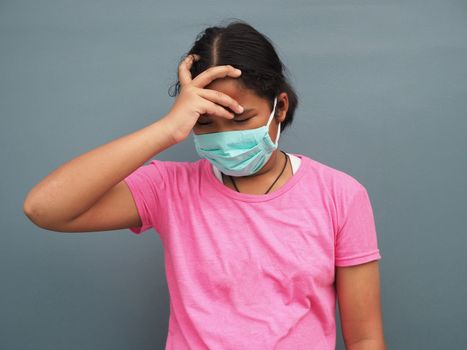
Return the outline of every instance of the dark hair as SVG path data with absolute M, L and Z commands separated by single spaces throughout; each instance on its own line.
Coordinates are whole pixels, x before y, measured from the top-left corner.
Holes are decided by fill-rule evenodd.
M 268 100 L 272 110 L 274 97 L 283 91 L 288 94 L 289 107 L 285 118 L 281 125 L 281 132 L 292 122 L 295 110 L 298 104 L 298 98 L 296 93 L 284 73 L 288 71 L 279 58 L 270 39 L 242 20 L 236 19 L 225 26 L 216 26 L 208 27 L 198 34 L 194 44 L 187 54 L 182 57 L 179 63 L 190 54 L 198 54 L 202 59 L 193 62 L 190 72 L 193 78 L 210 67 L 221 65 L 231 65 L 242 70 L 241 77 L 236 78 L 241 85 L 252 91 L 260 97 Z M 179 94 L 181 88 L 179 80 L 175 84 L 175 94 L 169 91 L 169 95 L 173 97 Z

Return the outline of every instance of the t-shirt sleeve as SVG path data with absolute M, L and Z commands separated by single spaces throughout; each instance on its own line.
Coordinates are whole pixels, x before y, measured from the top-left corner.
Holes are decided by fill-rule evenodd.
M 356 189 L 352 191 L 353 195 L 349 196 L 347 202 L 344 198 L 341 208 L 342 208 L 340 217 L 342 222 L 338 223 L 338 230 L 335 243 L 335 266 L 350 266 L 381 259 L 381 255 L 378 246 L 377 236 L 372 207 L 368 193 L 364 186 L 358 183 Z
M 159 226 L 163 216 L 161 203 L 163 202 L 165 194 L 165 181 L 164 162 L 159 160 L 152 160 L 149 164 L 143 165 L 138 168 L 124 179 L 131 193 L 142 223 L 140 227 L 136 226 L 128 228 L 135 234 L 139 234 L 153 227 L 160 232 Z

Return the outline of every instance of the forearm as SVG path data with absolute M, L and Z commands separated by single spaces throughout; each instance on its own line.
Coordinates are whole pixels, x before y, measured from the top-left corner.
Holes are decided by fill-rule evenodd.
M 92 206 L 103 194 L 143 164 L 149 159 L 175 143 L 170 125 L 163 118 L 137 131 L 109 142 L 78 156 L 57 168 L 43 179 L 30 190 L 24 202 L 24 210 L 26 214 L 41 223 L 63 222 L 75 218 Z

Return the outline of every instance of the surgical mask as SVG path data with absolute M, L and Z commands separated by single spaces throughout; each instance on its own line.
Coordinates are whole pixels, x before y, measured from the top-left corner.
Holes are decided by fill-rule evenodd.
M 267 124 L 257 128 L 244 130 L 236 130 L 196 135 L 193 132 L 195 148 L 200 157 L 205 158 L 222 172 L 227 175 L 238 176 L 246 176 L 251 175 L 259 171 L 269 159 L 273 152 L 278 146 L 278 141 L 280 133 L 280 125 L 279 123 L 276 139 L 274 143 L 271 139 L 269 133 L 269 126 L 274 116 L 277 100 L 277 96 L 274 100 L 274 106 L 268 120 Z

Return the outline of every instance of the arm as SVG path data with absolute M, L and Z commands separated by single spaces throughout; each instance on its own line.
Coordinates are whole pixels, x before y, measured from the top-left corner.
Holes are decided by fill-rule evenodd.
M 380 298 L 380 289 L 379 266 L 378 261 L 371 261 L 371 262 L 345 267 L 336 267 L 336 285 L 341 323 L 344 341 L 347 350 L 386 350 L 384 339 L 381 307 Z
M 129 190 L 122 180 L 153 156 L 176 143 L 172 126 L 163 118 L 137 131 L 107 143 L 76 157 L 54 170 L 31 189 L 26 198 L 23 205 L 23 211 L 30 220 L 40 227 L 51 230 L 67 232 L 108 230 L 140 225 L 140 220 Z
M 230 120 L 233 116 L 224 106 L 241 113 L 239 104 L 230 96 L 204 87 L 219 78 L 240 76 L 240 71 L 229 65 L 211 67 L 199 74 L 196 78 L 192 79 L 190 69 L 193 59 L 199 59 L 199 55 L 189 55 L 179 64 L 179 76 L 181 91 L 170 111 L 161 119 L 142 129 L 102 145 L 69 161 L 53 171 L 32 188 L 23 203 L 23 211 L 30 220 L 40 227 L 61 232 L 75 232 L 109 230 L 141 225 L 141 221 L 129 189 L 123 180 L 152 157 L 169 147 L 186 139 L 192 130 L 200 115 L 207 113 Z

